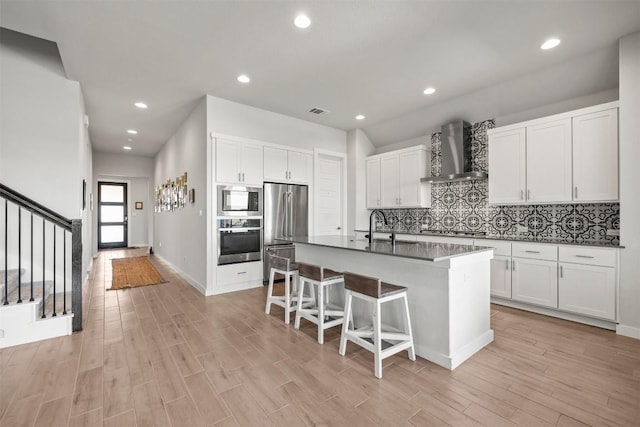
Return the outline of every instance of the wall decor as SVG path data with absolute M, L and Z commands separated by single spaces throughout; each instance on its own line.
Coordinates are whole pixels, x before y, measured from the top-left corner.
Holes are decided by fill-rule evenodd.
M 184 175 L 177 177 L 173 181 L 170 177 L 164 184 L 156 186 L 154 190 L 155 201 L 154 206 L 154 212 L 158 213 L 168 211 L 173 211 L 184 207 L 188 196 L 188 189 L 186 184 L 187 180 L 187 174 L 185 171 Z
M 136 210 L 140 210 L 143 209 L 143 202 L 135 202 L 135 208 Z
M 193 188 L 189 190 L 189 201 L 191 204 L 195 203 L 195 188 L 194 190 Z
M 484 180 L 472 181 L 431 183 L 432 208 L 403 209 L 385 209 L 385 214 L 392 217 L 396 232 L 419 233 L 422 228 L 447 232 L 485 232 L 487 237 L 492 238 L 561 243 L 578 243 L 619 245 L 619 236 L 610 236 L 607 230 L 619 230 L 620 214 L 620 203 L 600 203 L 541 205 L 488 205 L 488 182 Z M 488 120 L 471 125 L 472 170 L 490 173 L 488 162 L 488 143 L 487 130 L 496 126 L 494 120 Z M 432 175 L 439 175 L 441 162 L 441 133 L 433 133 L 431 140 L 432 149 L 431 162 Z M 527 227 L 527 232 L 518 232 L 518 226 Z M 382 231 L 390 231 L 390 227 L 383 226 Z

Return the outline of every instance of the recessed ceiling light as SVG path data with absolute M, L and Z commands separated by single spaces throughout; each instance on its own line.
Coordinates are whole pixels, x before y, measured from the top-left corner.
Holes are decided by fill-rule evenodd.
M 243 83 L 248 83 L 250 82 L 250 78 L 246 75 L 240 75 L 237 77 L 237 81 Z
M 546 50 L 551 49 L 559 45 L 560 44 L 560 40 L 556 38 L 552 38 L 547 40 L 539 47 L 543 50 Z
M 128 142 L 132 142 L 134 140 L 132 138 L 128 138 L 127 140 Z
M 132 150 L 132 147 L 130 146 L 123 146 L 123 149 L 126 150 Z
M 138 133 L 136 130 L 130 129 L 126 131 L 128 132 L 126 133 L 132 134 L 134 135 Z
M 304 29 L 309 27 L 311 23 L 310 18 L 303 14 L 299 14 L 294 20 L 294 25 L 299 28 Z
M 426 88 L 423 93 L 426 95 L 428 95 L 432 94 L 436 92 L 436 89 L 432 87 L 428 87 L 430 88 Z
M 148 108 L 148 105 L 146 103 L 139 101 L 134 104 L 137 108 L 144 109 Z
M 356 120 L 361 120 L 365 119 L 365 116 L 361 114 L 356 116 L 355 117 Z

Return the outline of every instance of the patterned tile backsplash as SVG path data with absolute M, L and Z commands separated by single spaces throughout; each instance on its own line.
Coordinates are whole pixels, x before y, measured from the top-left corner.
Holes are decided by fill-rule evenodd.
M 396 232 L 417 233 L 424 227 L 433 230 L 441 230 L 445 232 L 469 231 L 486 233 L 487 237 L 506 239 L 575 243 L 619 245 L 619 236 L 607 236 L 607 229 L 619 230 L 620 208 L 619 203 L 496 206 L 488 204 L 488 184 L 486 180 L 446 183 L 432 183 L 432 207 L 415 209 L 384 209 L 386 216 L 397 219 Z M 472 170 L 489 172 L 487 161 L 487 130 L 496 126 L 492 119 L 471 125 Z M 431 166 L 433 175 L 440 175 L 440 133 L 434 133 L 431 138 L 432 146 Z M 519 232 L 518 226 L 527 227 L 527 232 Z M 390 231 L 389 227 L 381 227 L 380 231 Z

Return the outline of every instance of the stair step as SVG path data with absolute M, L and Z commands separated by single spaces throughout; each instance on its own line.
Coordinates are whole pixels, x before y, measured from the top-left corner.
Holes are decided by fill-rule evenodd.
M 18 302 L 18 286 L 9 284 L 8 302 L 13 303 Z M 22 301 L 29 301 L 30 297 L 31 297 L 30 293 L 31 283 L 22 283 L 20 287 L 21 287 L 21 295 Z M 34 280 L 33 286 L 34 290 L 33 299 L 43 299 L 42 285 L 42 281 L 36 282 Z M 52 281 L 45 281 L 45 289 L 44 298 L 48 297 L 52 291 L 53 283 Z M 2 303 L 4 303 L 4 288 L 1 297 Z
M 51 317 L 53 313 L 53 295 L 51 292 L 44 301 L 45 313 L 47 318 Z M 62 315 L 64 310 L 63 297 L 63 293 L 56 293 L 56 315 Z M 69 315 L 72 311 L 71 304 L 71 300 L 72 296 L 69 288 L 66 295 L 66 310 Z M 38 317 L 42 316 L 42 309 L 43 301 L 41 300 L 38 306 Z
M 17 269 L 11 269 L 7 270 L 7 279 L 9 284 L 12 284 L 17 282 L 19 270 Z M 4 285 L 5 277 L 5 270 L 0 270 L 0 285 Z M 20 275 L 24 275 L 26 272 L 26 268 L 25 270 L 24 268 L 20 270 Z

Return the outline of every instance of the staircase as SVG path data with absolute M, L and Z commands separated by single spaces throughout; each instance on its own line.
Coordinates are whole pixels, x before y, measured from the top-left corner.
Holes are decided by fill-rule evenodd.
M 70 220 L 0 183 L 0 279 L 0 348 L 66 335 L 82 329 L 82 297 L 81 276 L 82 252 L 80 220 Z

